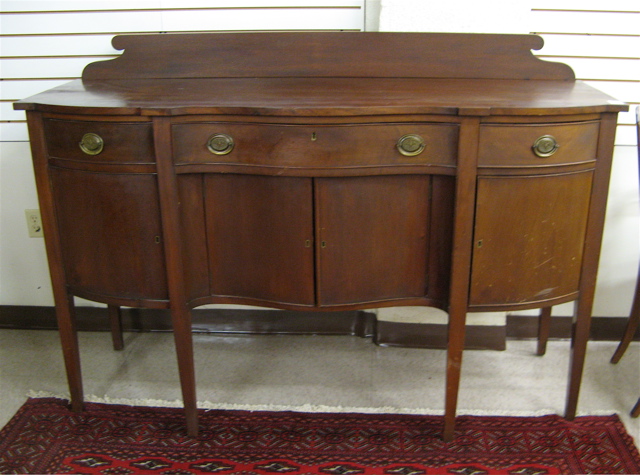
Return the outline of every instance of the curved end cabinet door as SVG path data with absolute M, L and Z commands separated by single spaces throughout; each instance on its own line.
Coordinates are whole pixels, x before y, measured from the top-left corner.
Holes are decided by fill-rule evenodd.
M 578 290 L 593 171 L 584 171 L 556 175 L 484 177 L 478 178 L 475 232 L 471 282 L 470 307 L 495 306 L 513 306 L 539 303 L 564 297 L 570 298 Z
M 164 300 L 168 298 L 166 281 L 156 175 L 151 174 L 101 173 L 52 167 L 50 171 L 55 200 L 56 215 L 60 234 L 67 278 L 71 291 L 89 295 L 100 302 L 100 296 L 135 300 Z

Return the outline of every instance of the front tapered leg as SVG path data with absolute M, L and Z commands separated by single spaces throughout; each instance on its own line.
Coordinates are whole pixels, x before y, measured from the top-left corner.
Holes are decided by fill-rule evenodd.
M 172 309 L 173 330 L 176 350 L 181 387 L 188 434 L 192 436 L 198 436 L 198 421 L 196 391 L 194 359 L 193 352 L 193 345 L 191 329 L 191 311 L 187 308 L 181 308 L 177 309 Z
M 167 280 L 171 314 L 183 399 L 188 434 L 195 437 L 198 432 L 194 361 L 191 328 L 191 312 L 187 304 L 188 300 L 184 282 L 185 271 L 183 251 L 183 239 L 181 235 L 181 223 L 180 200 L 176 172 L 173 165 L 172 146 L 172 126 L 170 117 L 153 117 L 154 145 L 156 152 L 160 205 L 162 213 L 163 239 L 166 261 Z
M 56 314 L 64 361 L 66 370 L 71 402 L 72 411 L 79 412 L 83 411 L 83 387 L 81 371 L 79 347 L 77 333 L 75 317 L 75 309 L 73 297 L 67 294 L 66 296 L 56 299 Z
M 566 403 L 565 418 L 572 421 L 576 415 L 580 389 L 588 340 L 590 331 L 591 315 L 591 305 L 585 305 L 580 299 L 576 305 L 570 357 L 569 380 Z
M 473 227 L 475 208 L 476 184 L 476 174 L 478 154 L 478 139 L 480 127 L 479 118 L 464 118 L 461 124 L 458 149 L 458 167 L 455 192 L 454 233 L 452 244 L 452 258 L 449 300 L 449 317 L 445 409 L 443 439 L 447 441 L 453 441 L 465 334 L 466 314 L 468 310 L 471 262 L 473 243 Z
M 454 436 L 456 414 L 460 380 L 465 334 L 465 314 L 459 315 L 451 314 L 449 324 L 449 335 L 447 356 L 445 409 L 443 438 L 445 442 L 449 442 L 453 440 Z

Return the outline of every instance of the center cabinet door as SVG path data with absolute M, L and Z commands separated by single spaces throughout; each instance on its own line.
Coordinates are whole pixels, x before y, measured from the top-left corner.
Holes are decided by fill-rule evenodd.
M 329 306 L 424 297 L 426 292 L 430 178 L 424 175 L 400 175 L 396 176 L 381 176 L 334 178 L 319 178 L 315 180 L 318 293 L 318 306 Z
M 210 174 L 205 176 L 205 197 L 211 288 L 214 295 L 256 302 L 311 306 L 315 305 L 314 278 L 313 219 L 313 187 L 311 178 L 258 176 L 245 175 Z

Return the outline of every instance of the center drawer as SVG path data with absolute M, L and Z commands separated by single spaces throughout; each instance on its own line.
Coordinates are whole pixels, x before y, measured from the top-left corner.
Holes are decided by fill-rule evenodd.
M 428 124 L 406 123 L 390 125 L 367 124 L 363 125 L 298 125 L 223 123 L 211 122 L 174 124 L 172 128 L 174 157 L 175 164 L 213 164 L 217 163 L 262 166 L 310 168 L 361 167 L 409 165 L 431 165 L 454 166 L 458 139 L 458 125 L 449 123 L 441 124 Z

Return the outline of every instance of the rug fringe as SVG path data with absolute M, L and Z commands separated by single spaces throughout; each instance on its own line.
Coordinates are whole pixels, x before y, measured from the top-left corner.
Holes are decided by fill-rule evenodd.
M 389 406 L 373 407 L 343 406 L 336 406 L 305 404 L 293 406 L 289 405 L 261 404 L 217 403 L 209 401 L 198 401 L 196 406 L 200 409 L 211 410 L 241 410 L 253 412 L 259 411 L 284 412 L 345 413 L 394 414 L 435 415 L 443 415 L 445 411 L 441 409 L 419 408 L 410 408 Z M 106 395 L 101 397 L 91 394 L 85 396 L 85 401 L 96 403 L 151 407 L 182 407 L 182 401 L 178 399 L 174 400 L 127 398 L 110 397 Z M 460 415 L 497 416 L 532 417 L 556 414 L 557 410 L 548 408 L 532 411 L 495 410 L 470 409 L 461 408 L 456 412 Z M 30 398 L 48 398 L 69 399 L 69 395 L 56 394 L 51 392 L 30 390 L 26 396 Z M 615 409 L 584 412 L 578 411 L 578 415 L 610 415 L 616 413 Z

